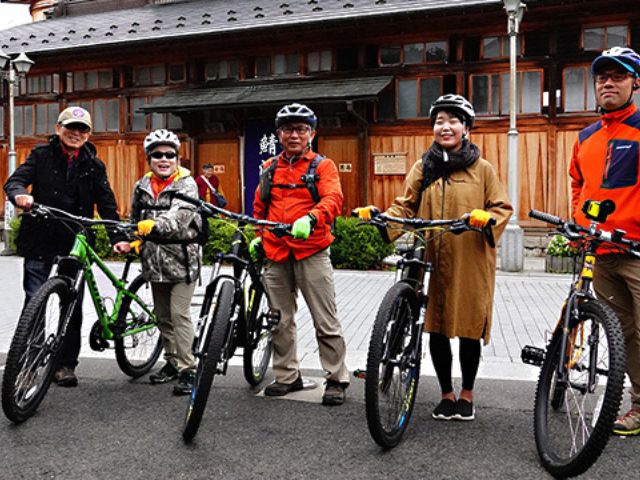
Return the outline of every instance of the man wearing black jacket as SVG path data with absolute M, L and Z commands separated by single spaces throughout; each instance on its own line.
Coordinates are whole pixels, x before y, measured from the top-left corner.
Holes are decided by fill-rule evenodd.
M 51 136 L 48 144 L 36 146 L 23 164 L 18 167 L 4 185 L 4 189 L 9 199 L 15 206 L 28 211 L 35 202 L 64 210 L 72 214 L 92 218 L 96 206 L 102 219 L 118 220 L 116 199 L 107 178 L 105 165 L 96 155 L 96 149 L 88 140 L 91 133 L 92 124 L 89 112 L 77 106 L 71 106 L 60 113 L 55 129 L 56 135 Z M 49 276 L 55 256 L 69 254 L 74 240 L 74 233 L 59 222 L 37 219 L 28 215 L 23 217 L 17 240 L 18 254 L 24 257 L 23 286 L 25 293 L 25 306 Z M 82 314 L 82 294 L 70 322 L 61 352 L 59 369 L 55 372 L 54 379 L 60 386 L 71 387 L 79 383 L 75 374 L 80 349 Z M 31 185 L 31 193 L 26 189 Z

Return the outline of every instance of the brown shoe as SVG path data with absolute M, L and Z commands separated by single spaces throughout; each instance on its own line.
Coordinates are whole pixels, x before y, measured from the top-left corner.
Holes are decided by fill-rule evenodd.
M 277 382 L 274 382 L 266 387 L 264 391 L 265 396 L 283 396 L 291 392 L 299 391 L 303 389 L 304 385 L 303 384 L 302 377 L 299 375 L 297 379 L 293 383 L 289 384 L 285 384 Z
M 333 406 L 342 405 L 346 398 L 346 394 L 345 390 L 348 385 L 333 381 L 327 381 L 324 393 L 322 399 L 322 405 Z
M 53 380 L 61 387 L 76 387 L 78 384 L 78 380 L 73 368 L 69 367 L 60 367 L 54 374 Z

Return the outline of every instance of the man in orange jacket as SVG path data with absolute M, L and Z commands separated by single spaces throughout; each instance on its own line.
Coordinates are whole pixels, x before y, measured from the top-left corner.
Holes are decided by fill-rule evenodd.
M 266 161 L 262 169 L 260 184 L 256 191 L 254 203 L 254 217 L 273 221 L 293 224 L 292 236 L 279 238 L 266 231 L 251 243 L 250 250 L 253 254 L 261 243 L 267 258 L 264 273 L 264 282 L 272 307 L 280 312 L 281 318 L 273 333 L 273 368 L 276 381 L 265 388 L 265 396 L 281 396 L 303 388 L 296 348 L 296 326 L 295 319 L 297 290 L 301 291 L 313 319 L 322 367 L 327 372 L 323 405 L 339 405 L 343 403 L 350 378 L 345 364 L 346 348 L 340 323 L 337 318 L 333 272 L 328 249 L 334 239 L 330 226 L 341 211 L 343 197 L 338 172 L 334 162 L 313 152 L 311 146 L 318 120 L 312 110 L 300 103 L 284 106 L 277 114 L 276 121 L 277 134 L 284 151 L 278 156 Z
M 605 51 L 593 61 L 591 70 L 594 78 L 596 99 L 602 116 L 601 120 L 582 130 L 574 147 L 570 168 L 573 213 L 577 222 L 585 226 L 590 225 L 581 209 L 586 200 L 614 200 L 616 209 L 601 226 L 606 230 L 621 229 L 628 233 L 629 238 L 640 241 L 640 180 L 638 176 L 640 161 L 640 114 L 633 102 L 633 96 L 640 87 L 640 55 L 627 47 L 615 47 Z M 612 308 L 620 319 L 624 334 L 627 357 L 626 369 L 631 381 L 631 409 L 615 421 L 614 432 L 620 435 L 640 435 L 640 260 L 624 254 L 604 251 L 599 253 L 594 272 L 594 285 L 597 296 Z

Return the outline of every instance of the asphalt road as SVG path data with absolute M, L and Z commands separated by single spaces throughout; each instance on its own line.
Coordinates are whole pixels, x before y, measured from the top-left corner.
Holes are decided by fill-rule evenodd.
M 438 395 L 434 378 L 423 375 L 411 424 L 401 445 L 390 451 L 382 451 L 369 436 L 364 413 L 363 381 L 355 379 L 348 391 L 348 400 L 342 407 L 325 407 L 319 404 L 322 389 L 295 393 L 297 400 L 266 398 L 253 392 L 244 381 L 240 369 L 234 366 L 226 377 L 216 378 L 203 423 L 193 446 L 182 444 L 181 426 L 187 399 L 172 396 L 170 385 L 150 386 L 147 377 L 133 382 L 120 373 L 112 360 L 83 359 L 78 371 L 81 385 L 74 389 L 63 389 L 53 385 L 35 417 L 20 425 L 14 425 L 4 418 L 0 419 L 0 479 L 9 479 L 258 479 L 539 479 L 550 478 L 539 465 L 533 438 L 532 409 L 535 383 L 521 381 L 479 380 L 476 389 L 477 420 L 473 422 L 437 422 L 430 415 Z M 612 438 L 602 457 L 583 478 L 596 479 L 637 479 L 640 468 L 640 438 Z M 318 376 L 318 371 L 305 371 L 305 376 Z

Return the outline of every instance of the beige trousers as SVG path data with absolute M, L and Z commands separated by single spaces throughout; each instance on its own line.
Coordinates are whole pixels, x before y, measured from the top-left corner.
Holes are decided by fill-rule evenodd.
M 349 384 L 349 375 L 345 364 L 346 348 L 340 323 L 337 317 L 332 265 L 329 258 L 329 250 L 325 249 L 298 262 L 293 257 L 286 262 L 279 263 L 267 261 L 264 272 L 264 284 L 269 296 L 272 308 L 281 312 L 281 318 L 273 333 L 273 369 L 277 382 L 289 384 L 295 381 L 299 373 L 299 361 L 297 355 L 295 314 L 297 310 L 297 292 L 300 290 L 309 308 L 316 332 L 321 364 L 326 373 L 326 380 Z
M 626 357 L 626 369 L 631 381 L 630 398 L 635 407 L 640 407 L 640 260 L 624 255 L 613 254 L 599 256 L 596 262 L 594 273 L 594 288 L 598 297 L 611 307 L 620 319 L 625 339 Z
M 186 283 L 161 283 L 153 282 L 152 289 L 155 312 L 158 319 L 158 326 L 162 334 L 165 360 L 173 364 L 181 371 L 185 369 L 195 368 L 196 362 L 192 352 L 192 346 L 194 338 L 194 330 L 190 312 L 190 306 L 193 294 L 196 286 L 196 282 Z

